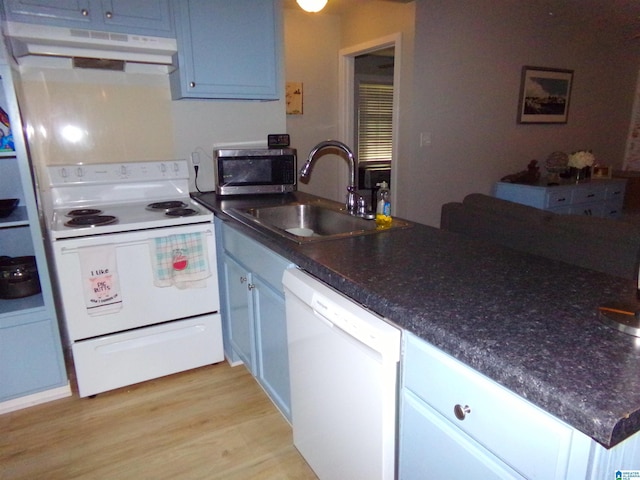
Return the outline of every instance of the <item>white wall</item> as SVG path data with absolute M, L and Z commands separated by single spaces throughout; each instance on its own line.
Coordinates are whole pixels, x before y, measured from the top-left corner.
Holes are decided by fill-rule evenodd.
M 416 42 L 411 136 L 415 138 L 422 131 L 432 135 L 432 146 L 420 148 L 413 142 L 409 162 L 401 172 L 407 218 L 438 226 L 442 203 L 461 200 L 470 192 L 490 193 L 493 183 L 508 174 L 523 170 L 531 159 L 536 159 L 542 164 L 550 153 L 557 150 L 569 152 L 579 149 L 592 149 L 600 162 L 620 167 L 622 163 L 638 67 L 638 42 L 615 43 L 605 32 L 570 24 L 571 20 L 549 16 L 544 8 L 534 8 L 538 2 L 516 2 L 508 0 L 416 0 Z M 516 118 L 521 68 L 524 64 L 575 70 L 568 123 L 563 125 L 519 125 Z
M 283 133 L 286 129 L 284 100 L 272 102 L 198 100 L 171 100 L 167 74 L 138 74 L 92 70 L 82 70 L 23 67 L 21 71 L 21 108 L 24 116 L 32 158 L 40 179 L 40 190 L 47 190 L 43 174 L 43 166 L 56 164 L 101 163 L 189 158 L 193 151 L 200 152 L 201 164 L 198 186 L 203 191 L 213 190 L 212 150 L 215 143 L 261 140 L 266 142 L 267 133 Z M 63 134 L 64 127 L 76 128 L 78 138 L 71 139 Z
M 286 127 L 291 139 L 292 146 L 298 150 L 298 164 L 302 165 L 311 149 L 320 141 L 337 138 L 338 129 L 337 121 L 338 83 L 338 51 L 340 47 L 340 16 L 317 14 L 309 14 L 297 8 L 284 10 L 285 48 L 285 81 L 303 82 L 303 115 L 286 115 Z M 339 201 L 344 201 L 346 182 L 346 176 L 342 178 L 338 166 L 345 161 L 334 155 L 326 155 L 317 159 L 307 184 L 300 182 L 298 186 L 299 190 Z
M 419 141 L 412 127 L 411 114 L 415 107 L 413 95 L 413 70 L 415 26 L 415 2 L 401 4 L 389 2 L 375 2 L 363 5 L 353 9 L 343 17 L 341 32 L 341 48 L 346 49 L 394 34 L 400 33 L 400 43 L 395 52 L 395 68 L 400 70 L 400 84 L 394 86 L 399 95 L 399 115 L 397 129 L 397 148 L 395 154 L 395 162 L 392 167 L 392 184 L 394 191 L 394 203 L 392 207 L 392 215 L 408 218 L 412 215 L 406 190 L 415 186 L 408 182 L 412 177 L 412 171 L 408 168 L 412 165 L 411 158 L 413 154 L 412 143 Z
M 287 127 L 293 145 L 298 148 L 299 163 L 303 162 L 311 148 L 320 141 L 338 137 L 338 68 L 339 50 L 355 46 L 396 33 L 402 33 L 402 60 L 401 108 L 406 111 L 410 108 L 411 98 L 410 90 L 411 86 L 414 5 L 378 1 L 358 6 L 342 16 L 321 13 L 317 14 L 304 13 L 300 8 L 285 9 L 285 40 L 286 80 L 304 82 L 304 115 L 287 115 Z M 333 155 L 326 155 L 316 161 L 308 184 L 300 183 L 298 189 L 344 202 L 347 179 L 346 161 Z M 408 117 L 403 116 L 400 120 L 400 145 L 404 144 L 404 132 L 408 132 Z M 404 154 L 401 147 L 399 155 L 401 161 Z
M 293 81 L 305 76 L 305 90 L 318 89 L 318 83 L 325 82 L 334 67 L 318 70 L 314 67 L 334 57 L 335 35 L 339 35 L 338 49 L 352 46 L 399 31 L 403 34 L 402 74 L 397 177 L 397 201 L 394 209 L 397 215 L 438 227 L 442 203 L 459 201 L 472 192 L 490 193 L 494 182 L 506 175 L 525 169 L 530 160 L 537 159 L 541 165 L 551 152 L 592 149 L 601 163 L 621 168 L 639 65 L 639 40 L 618 42 L 604 24 L 588 28 L 582 18 L 551 16 L 541 2 L 502 0 L 418 0 L 408 4 L 381 2 L 358 7 L 341 16 L 303 14 L 297 10 L 286 11 L 287 53 L 287 78 Z M 571 69 L 575 71 L 568 123 L 561 125 L 521 125 L 516 122 L 521 69 L 525 65 Z M 287 117 L 287 127 L 302 153 L 324 134 L 332 134 L 336 119 L 329 107 L 337 94 L 329 84 L 321 87 L 327 91 L 319 118 L 306 117 L 317 112 L 305 95 L 305 115 L 300 118 Z M 320 180 L 334 193 L 337 182 L 340 190 L 345 179 L 328 174 Z M 431 135 L 431 146 L 419 147 L 420 133 Z M 318 161 L 318 168 L 333 168 L 329 159 Z M 322 185 L 312 193 L 324 194 Z

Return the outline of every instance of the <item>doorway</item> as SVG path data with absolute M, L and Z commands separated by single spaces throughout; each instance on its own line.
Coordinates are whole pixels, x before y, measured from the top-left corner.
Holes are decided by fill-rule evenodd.
M 370 168 L 367 187 L 372 187 L 361 192 L 366 196 L 375 194 L 375 184 L 385 176 L 390 176 L 390 185 L 392 197 L 392 205 L 397 203 L 395 198 L 397 173 L 399 167 L 397 158 L 399 89 L 400 81 L 401 33 L 396 33 L 358 45 L 339 50 L 339 90 L 338 94 L 339 106 L 338 128 L 340 137 L 349 145 L 353 145 L 359 160 L 358 151 L 359 136 L 358 129 L 358 118 L 356 107 L 358 100 L 357 93 L 359 80 L 376 77 L 378 82 L 384 76 L 393 84 L 391 114 L 390 143 L 391 147 L 390 156 L 387 152 L 382 156 L 389 156 L 389 159 L 378 159 L 386 163 L 374 165 L 374 159 L 369 154 L 364 161 Z M 363 172 L 358 186 L 362 189 L 365 180 Z M 370 71 L 365 75 L 365 68 Z M 372 71 L 377 74 L 371 76 Z

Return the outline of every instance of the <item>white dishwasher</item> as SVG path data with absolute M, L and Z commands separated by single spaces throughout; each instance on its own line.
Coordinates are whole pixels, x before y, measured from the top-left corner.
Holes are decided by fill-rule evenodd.
M 396 448 L 396 391 L 400 353 L 401 331 L 384 320 L 313 277 L 297 269 L 291 269 L 284 272 L 283 281 L 285 290 L 291 393 L 291 404 L 294 445 L 321 480 L 358 480 L 393 479 L 396 474 L 395 456 Z

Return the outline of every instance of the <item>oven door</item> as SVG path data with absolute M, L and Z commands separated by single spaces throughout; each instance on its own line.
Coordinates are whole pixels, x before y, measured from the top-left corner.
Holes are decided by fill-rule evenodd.
M 198 224 L 58 240 L 52 244 L 58 283 L 68 335 L 71 342 L 159 323 L 219 311 L 219 301 L 214 234 L 214 223 Z M 204 268 L 208 268 L 210 276 L 200 281 L 197 287 L 179 288 L 172 286 L 159 287 L 154 285 L 154 269 L 160 268 L 152 258 L 153 246 L 156 238 L 196 233 L 205 247 Z M 116 275 L 118 280 L 121 303 L 114 311 L 98 312 L 91 308 L 84 292 L 86 277 L 86 256 L 85 261 L 85 270 L 82 269 L 81 255 L 104 248 L 111 249 L 115 250 Z

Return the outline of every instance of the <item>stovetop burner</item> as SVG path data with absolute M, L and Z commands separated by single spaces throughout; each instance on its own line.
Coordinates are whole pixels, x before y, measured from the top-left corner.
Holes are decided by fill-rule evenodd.
M 92 227 L 111 224 L 117 222 L 117 217 L 109 215 L 83 215 L 79 216 L 73 217 L 65 223 L 65 226 L 72 227 Z
M 182 217 L 195 215 L 199 213 L 198 211 L 192 208 L 173 208 L 173 209 L 166 210 L 165 215 L 172 217 Z
M 75 209 L 68 212 L 66 214 L 67 217 L 95 216 L 100 215 L 103 211 L 98 209 L 92 208 L 85 208 L 83 209 Z
M 161 202 L 157 202 L 147 205 L 147 210 L 156 211 L 163 211 L 167 212 L 174 209 L 185 209 L 188 205 L 181 201 L 163 201 Z
M 118 164 L 59 165 L 47 167 L 51 198 L 44 206 L 48 229 L 52 240 L 76 238 L 98 235 L 117 234 L 153 229 L 181 227 L 213 222 L 213 213 L 200 205 L 189 196 L 189 169 L 186 159 L 163 162 L 129 162 Z M 167 215 L 167 210 L 180 209 Z

